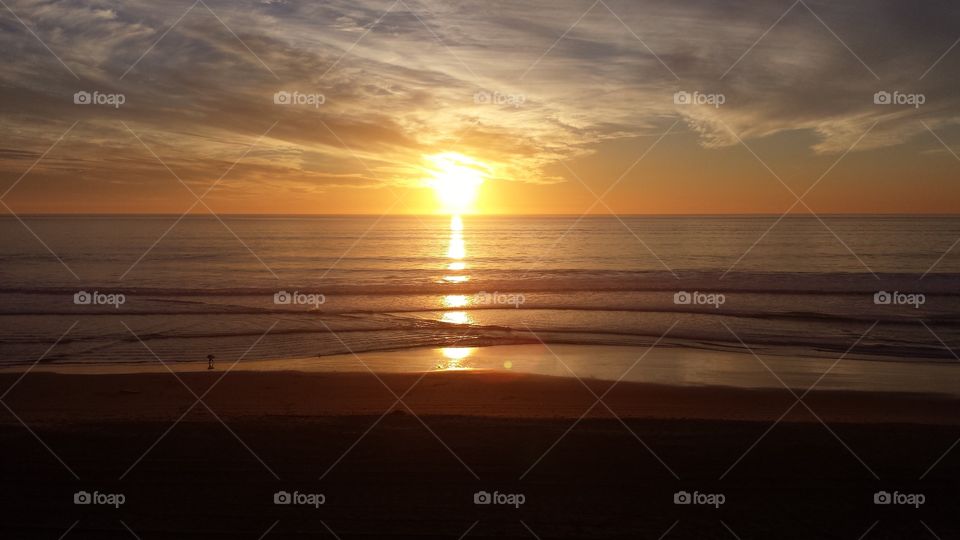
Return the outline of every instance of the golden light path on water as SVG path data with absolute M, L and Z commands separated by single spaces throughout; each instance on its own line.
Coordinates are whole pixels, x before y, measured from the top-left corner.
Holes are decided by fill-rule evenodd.
M 468 305 L 469 301 L 466 295 L 445 295 L 442 300 L 444 307 L 459 308 Z
M 442 278 L 442 282 L 449 283 L 465 283 L 471 278 L 465 272 L 467 268 L 466 260 L 466 251 L 463 233 L 463 222 L 460 215 L 455 214 L 451 217 L 450 226 L 450 236 L 447 254 L 450 261 L 447 265 L 447 273 Z M 442 322 L 459 325 L 473 323 L 472 319 L 466 311 L 446 311 L 441 318 Z M 466 295 L 454 294 L 442 296 L 441 301 L 443 308 L 460 308 L 469 306 L 469 299 Z
M 462 218 L 457 213 L 451 216 L 450 227 L 450 238 L 447 251 L 447 255 L 450 260 L 446 266 L 446 273 L 439 282 L 448 284 L 464 283 L 470 280 L 470 276 L 465 273 L 468 267 L 466 260 L 466 250 L 463 232 L 464 228 Z M 461 308 L 469 308 L 471 302 L 471 296 L 463 294 L 448 294 L 440 297 L 440 305 L 446 309 L 454 309 L 454 311 L 444 311 L 439 321 L 456 325 L 467 325 L 475 322 L 468 312 L 455 310 Z M 441 356 L 437 366 L 437 370 L 444 371 L 463 371 L 477 369 L 469 364 L 468 359 L 479 349 L 475 347 L 445 347 L 438 350 Z M 502 363 L 503 368 L 507 370 L 512 369 L 513 365 L 511 361 L 507 360 Z
M 461 272 L 467 269 L 465 260 L 466 256 L 465 242 L 463 236 L 463 224 L 460 215 L 454 215 L 451 217 L 450 230 L 450 238 L 447 255 L 450 260 L 446 268 L 451 271 Z M 443 280 L 450 283 L 462 283 L 469 280 L 469 276 L 462 274 L 451 274 L 443 276 Z
M 451 284 L 464 283 L 470 279 L 467 274 L 466 249 L 463 233 L 463 222 L 460 215 L 456 214 L 451 216 L 449 245 L 447 251 L 448 263 L 446 267 L 447 272 L 442 278 L 442 282 Z M 472 369 L 463 363 L 476 349 L 472 347 L 448 347 L 439 349 L 443 358 L 438 366 L 439 370 L 463 370 Z M 467 325 L 474 322 L 467 311 L 445 311 L 441 317 L 441 321 L 448 324 Z M 440 300 L 443 308 L 464 308 L 469 306 L 470 300 L 467 295 L 459 294 L 443 295 Z
M 461 311 L 455 311 L 451 312 L 447 312 L 442 316 L 441 320 L 444 322 L 454 324 L 468 324 L 472 321 L 468 313 Z

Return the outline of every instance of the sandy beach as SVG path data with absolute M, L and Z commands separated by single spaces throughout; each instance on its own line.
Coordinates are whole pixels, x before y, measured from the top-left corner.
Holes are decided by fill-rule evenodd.
M 670 538 L 724 538 L 727 526 L 742 538 L 856 538 L 881 518 L 872 538 L 905 538 L 923 530 L 918 517 L 935 522 L 942 535 L 955 532 L 950 516 L 959 464 L 955 456 L 938 460 L 958 436 L 958 399 L 946 396 L 813 390 L 800 406 L 787 390 L 619 383 L 603 397 L 607 407 L 593 404 L 612 382 L 482 370 L 417 373 L 337 373 L 217 370 L 206 372 L 99 374 L 28 373 L 3 400 L 10 409 L 0 416 L 0 445 L 3 449 L 3 507 L 11 511 L 3 525 L 13 538 L 56 538 L 75 523 L 69 538 L 125 538 L 132 529 L 141 538 L 256 538 L 267 531 L 274 538 L 382 538 L 487 538 L 657 538 L 669 530 Z M 913 512 L 873 505 L 873 493 L 882 488 L 924 491 L 927 503 Z M 72 495 L 79 490 L 124 494 L 123 508 L 74 505 Z M 722 493 L 726 502 L 718 507 L 673 504 L 678 491 Z M 323 493 L 323 506 L 274 505 L 274 492 Z M 479 491 L 524 495 L 520 506 L 475 505 L 473 497 Z M 10 373 L 0 376 L 3 388 L 9 388 L 21 375 Z M 193 407 L 197 394 L 207 404 Z
M 327 417 L 377 415 L 392 411 L 428 416 L 452 416 L 541 419 L 611 418 L 611 411 L 594 403 L 602 394 L 607 405 L 621 418 L 774 421 L 797 400 L 787 389 L 749 389 L 713 386 L 678 386 L 559 377 L 489 371 L 439 371 L 419 373 L 240 371 L 226 373 L 222 371 L 83 375 L 51 373 L 29 373 L 8 395 L 5 402 L 33 423 L 56 426 L 103 422 L 159 421 L 175 419 L 200 396 L 223 419 Z M 826 422 L 960 425 L 960 398 L 898 393 L 814 390 L 803 399 Z M 817 421 L 804 407 L 796 407 L 782 420 L 790 422 Z M 0 374 L 3 387 L 10 387 L 20 375 Z M 197 420 L 209 415 L 202 407 L 194 409 Z M 401 395 L 407 407 L 395 402 Z

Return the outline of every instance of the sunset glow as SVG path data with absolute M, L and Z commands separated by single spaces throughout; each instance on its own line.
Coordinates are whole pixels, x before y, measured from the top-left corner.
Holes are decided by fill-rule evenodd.
M 959 538 L 955 487 L 960 476 L 960 234 L 960 1 L 648 0 L 169 0 L 0 0 L 0 126 L 0 462 L 4 463 L 3 538 L 499 538 L 503 539 L 718 538 Z
M 471 206 L 476 198 L 478 189 L 488 175 L 490 170 L 488 166 L 477 160 L 455 152 L 449 152 L 427 157 L 432 167 L 428 170 L 430 177 L 427 184 L 433 188 L 440 203 L 442 212 L 456 214 L 471 212 Z

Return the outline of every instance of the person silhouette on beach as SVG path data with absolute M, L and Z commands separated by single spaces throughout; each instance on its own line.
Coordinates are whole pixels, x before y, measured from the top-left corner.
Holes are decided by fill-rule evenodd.
M 208 370 L 213 370 L 214 368 L 214 364 L 213 362 L 215 357 L 212 353 L 207 355 L 208 363 Z

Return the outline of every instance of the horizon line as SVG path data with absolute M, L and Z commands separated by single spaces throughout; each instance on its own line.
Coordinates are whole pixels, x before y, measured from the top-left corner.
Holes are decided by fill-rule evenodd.
M 794 218 L 801 217 L 814 219 L 818 216 L 847 217 L 960 217 L 960 212 L 952 213 L 870 212 L 825 212 L 814 215 L 808 212 L 783 214 L 779 213 L 615 213 L 601 214 L 554 213 L 409 213 L 387 214 L 365 213 L 215 213 L 192 213 L 188 214 L 157 212 L 98 212 L 94 213 L 84 212 L 35 212 L 31 213 L 5 214 L 2 218 L 13 219 L 28 217 L 157 217 L 210 218 L 214 220 L 216 216 L 225 217 L 260 217 L 269 218 L 288 217 L 292 218 L 315 217 L 428 217 L 435 218 L 459 215 L 466 217 L 528 217 L 533 218 L 558 217 L 589 218 L 644 217 L 775 217 Z

